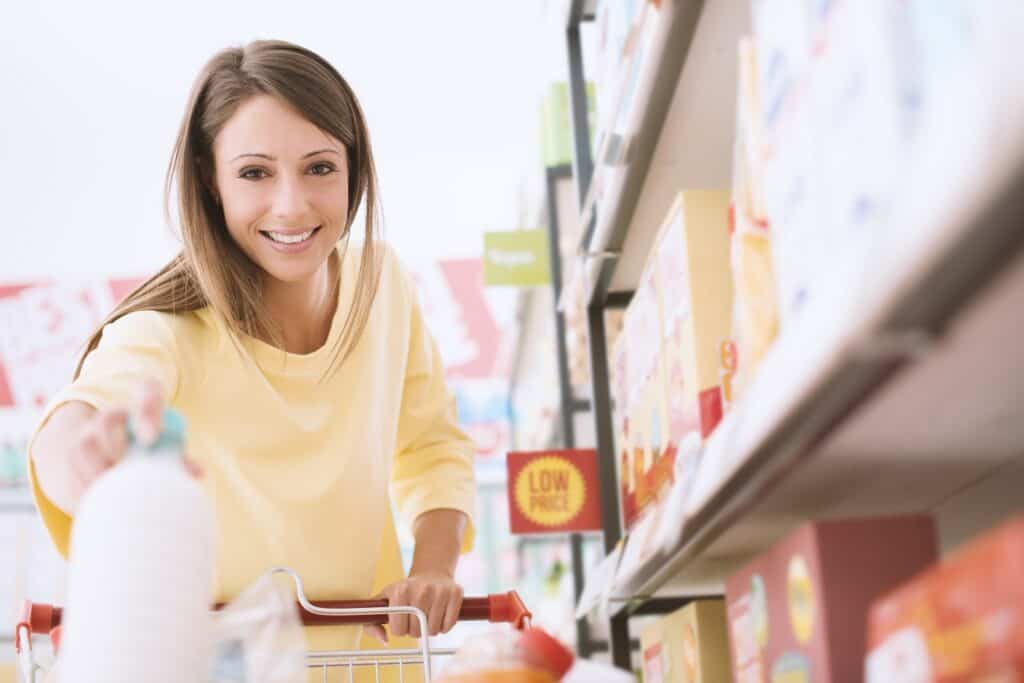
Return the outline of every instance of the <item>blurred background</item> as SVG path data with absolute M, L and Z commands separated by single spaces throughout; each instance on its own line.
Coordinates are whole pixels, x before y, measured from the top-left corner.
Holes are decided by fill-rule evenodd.
M 772 0 L 519 0 L 512 2 L 171 2 L 17 3 L 0 18 L 0 183 L 6 224 L 0 262 L 0 670 L 13 669 L 13 624 L 22 599 L 61 602 L 64 570 L 34 511 L 25 481 L 25 445 L 49 397 L 67 382 L 86 335 L 118 300 L 177 252 L 179 242 L 163 216 L 163 181 L 173 141 L 194 76 L 214 51 L 263 37 L 294 41 L 328 58 L 353 86 L 367 115 L 380 179 L 386 237 L 415 275 L 429 325 L 440 345 L 463 425 L 478 443 L 478 547 L 458 567 L 467 595 L 518 589 L 541 623 L 584 653 L 640 668 L 636 634 L 694 598 L 723 594 L 725 579 L 801 523 L 821 517 L 933 513 L 944 554 L 1021 509 L 1024 366 L 1023 206 L 1024 89 L 1016 51 L 1024 34 L 1024 14 L 1015 0 L 915 2 Z M 567 446 L 600 450 L 605 515 L 600 527 L 573 538 L 567 534 L 511 535 L 506 454 Z M 701 413 L 680 433 L 674 424 L 676 395 Z M 523 251 L 540 257 L 540 275 L 508 266 Z M 683 343 L 697 349 L 674 371 L 667 348 Z M 720 231 L 722 250 L 705 253 L 699 230 Z M 677 218 L 686 236 L 673 254 L 664 244 Z M 713 220 L 684 208 L 706 201 L 720 209 Z M 461 625 L 447 641 L 457 643 L 478 627 Z M 688 196 L 684 191 L 714 189 L 719 198 Z M 674 314 L 693 327 L 670 330 Z M 686 433 L 696 444 L 684 458 Z

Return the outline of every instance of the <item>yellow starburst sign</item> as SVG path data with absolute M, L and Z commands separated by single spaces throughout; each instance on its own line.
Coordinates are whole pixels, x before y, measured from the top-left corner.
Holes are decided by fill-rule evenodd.
M 532 453 L 510 453 L 508 457 L 511 523 L 513 533 L 547 533 L 559 531 L 574 531 L 595 530 L 600 528 L 600 506 L 597 500 L 597 487 L 596 454 L 592 451 L 555 451 Z

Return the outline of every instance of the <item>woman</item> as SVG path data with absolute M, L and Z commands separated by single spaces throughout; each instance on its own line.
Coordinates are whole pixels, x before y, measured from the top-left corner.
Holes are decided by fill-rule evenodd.
M 471 443 L 459 429 L 437 350 L 424 324 L 411 281 L 377 237 L 377 195 L 374 163 L 364 118 L 353 91 L 333 67 L 313 52 L 285 42 L 261 41 L 219 52 L 203 69 L 192 91 L 168 170 L 167 202 L 175 190 L 184 250 L 118 306 L 91 339 L 71 383 L 50 405 L 30 448 L 30 468 L 37 505 L 59 550 L 66 554 L 72 517 L 83 491 L 124 454 L 126 417 L 133 411 L 143 431 L 154 435 L 165 403 L 181 411 L 189 426 L 189 452 L 214 502 L 218 527 L 218 599 L 229 600 L 272 565 L 288 565 L 299 572 L 312 599 L 364 597 L 379 589 L 395 604 L 416 605 L 427 613 L 431 635 L 450 629 L 456 619 L 463 592 L 452 578 L 459 553 L 473 543 L 469 516 L 474 504 Z M 416 537 L 409 577 L 403 577 L 390 508 L 391 500 Z M 396 616 L 388 622 L 391 635 L 419 635 L 416 621 Z M 363 245 L 348 246 L 358 207 L 365 201 Z M 331 647 L 354 647 L 357 633 L 349 631 Z

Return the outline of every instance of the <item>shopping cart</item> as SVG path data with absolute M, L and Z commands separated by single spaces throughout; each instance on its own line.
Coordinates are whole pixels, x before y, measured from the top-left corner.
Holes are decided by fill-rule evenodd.
M 404 681 L 407 667 L 420 666 L 424 683 L 431 683 L 432 657 L 452 655 L 455 650 L 431 647 L 424 611 L 414 607 L 390 607 L 387 600 L 323 601 L 314 604 L 306 597 L 301 578 L 291 569 L 274 567 L 269 574 L 286 574 L 294 581 L 298 605 L 303 624 L 307 626 L 386 624 L 391 614 L 408 614 L 418 621 L 421 635 L 417 648 L 398 649 L 311 651 L 306 653 L 307 668 L 321 670 L 325 682 L 331 669 L 347 670 L 347 679 L 354 682 L 356 670 L 372 669 L 376 681 L 381 682 L 382 669 L 397 670 L 399 681 Z M 15 646 L 23 683 L 35 683 L 42 670 L 33 655 L 32 634 L 49 635 L 55 651 L 59 646 L 62 608 L 26 601 L 15 631 Z M 480 598 L 465 597 L 459 614 L 459 621 L 485 621 L 510 624 L 519 630 L 528 627 L 532 615 L 515 591 Z

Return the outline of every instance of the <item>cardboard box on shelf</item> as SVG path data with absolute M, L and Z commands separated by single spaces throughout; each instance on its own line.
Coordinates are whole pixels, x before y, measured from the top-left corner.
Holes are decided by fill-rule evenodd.
M 707 438 L 721 418 L 722 408 L 719 368 L 719 350 L 728 337 L 732 284 L 729 273 L 728 191 L 697 190 L 680 192 L 661 227 L 626 314 L 614 363 L 623 380 L 615 391 L 624 407 L 616 418 L 620 440 L 620 470 L 624 527 L 630 530 L 648 506 L 665 495 L 679 473 L 693 472 L 695 463 L 677 462 L 682 440 L 695 433 Z
M 963 681 L 1024 681 L 1024 517 L 1017 517 L 978 539 L 906 584 L 879 599 L 871 607 L 868 626 L 868 654 L 866 664 L 866 680 L 870 683 L 959 683 Z
M 726 597 L 731 640 L 734 678 L 738 683 L 782 680 L 794 683 L 842 683 L 863 680 L 867 609 L 872 601 L 935 562 L 939 552 L 933 519 L 924 515 L 863 519 L 827 521 L 805 524 L 726 581 Z
M 731 677 L 725 603 L 719 599 L 697 600 L 643 629 L 640 638 L 643 676 L 645 683 L 730 683 Z
M 728 191 L 710 190 L 688 190 L 678 194 L 659 232 L 649 264 L 657 273 L 662 308 L 661 353 L 665 367 L 669 409 L 668 439 L 673 453 L 687 433 L 695 431 L 707 439 L 722 417 L 722 403 L 719 367 L 721 345 L 730 337 L 730 314 L 732 302 L 732 285 L 729 268 Z
M 596 117 L 599 130 L 596 139 L 599 150 L 605 138 L 612 136 L 621 137 L 624 132 L 621 127 L 634 105 L 636 79 L 643 62 L 645 44 L 642 39 L 645 33 L 645 26 L 652 21 L 648 16 L 648 2 L 644 0 L 600 0 L 595 11 L 596 41 Z M 608 151 L 614 156 L 617 152 L 614 146 Z M 596 163 L 606 163 L 606 159 L 596 159 Z
M 741 398 L 762 359 L 778 334 L 778 310 L 776 278 L 771 250 L 771 232 L 766 211 L 762 149 L 761 120 L 756 48 L 750 38 L 743 38 L 739 44 L 736 136 L 734 145 L 732 202 L 730 208 L 730 256 L 733 285 L 733 306 L 730 338 L 723 343 L 720 352 L 722 395 L 726 408 Z
M 623 508 L 631 512 L 624 517 L 625 528 L 630 529 L 647 508 L 672 484 L 673 454 L 669 447 L 667 393 L 659 336 L 661 313 L 656 279 L 652 270 L 646 269 L 628 307 L 624 336 L 628 336 L 628 379 L 626 416 L 629 441 L 632 447 L 628 454 L 632 501 Z
M 635 503 L 635 485 L 631 477 L 634 446 L 628 415 L 630 395 L 629 351 L 628 344 L 631 335 L 629 315 L 623 314 L 622 319 L 622 327 L 612 347 L 609 369 L 610 391 L 612 401 L 614 430 L 617 458 L 617 473 L 619 485 L 619 498 L 624 529 L 627 520 L 632 520 L 636 516 Z
M 850 306 L 884 276 L 878 265 L 893 246 L 919 243 L 931 226 L 898 219 L 907 206 L 940 204 L 977 176 L 993 137 L 1005 132 L 1005 121 L 998 123 L 1000 114 L 1024 89 L 1024 77 L 1010 78 L 1000 66 L 1017 47 L 1009 32 L 985 30 L 995 17 L 1005 18 L 1020 36 L 1024 15 L 1019 2 L 973 3 L 960 0 L 832 0 L 753 0 L 753 20 L 761 93 L 766 208 L 771 225 L 782 325 L 789 326 L 814 299 L 828 301 L 827 305 Z

